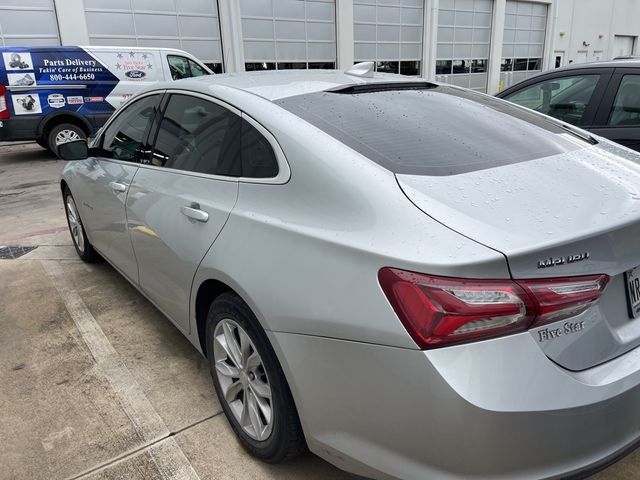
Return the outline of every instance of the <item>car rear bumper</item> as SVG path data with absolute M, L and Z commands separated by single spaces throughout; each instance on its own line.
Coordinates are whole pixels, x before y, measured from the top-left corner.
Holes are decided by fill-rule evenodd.
M 610 460 L 635 444 L 640 437 L 640 351 L 633 351 L 604 365 L 582 372 L 568 372 L 547 359 L 528 333 L 467 345 L 425 352 L 309 336 L 270 332 L 270 337 L 289 380 L 299 411 L 309 446 L 315 453 L 344 469 L 367 477 L 413 479 L 436 478 L 551 478 L 579 474 Z
M 36 140 L 38 136 L 38 130 L 41 119 L 39 116 L 26 116 L 22 117 L 13 117 L 7 120 L 0 120 L 0 141 Z

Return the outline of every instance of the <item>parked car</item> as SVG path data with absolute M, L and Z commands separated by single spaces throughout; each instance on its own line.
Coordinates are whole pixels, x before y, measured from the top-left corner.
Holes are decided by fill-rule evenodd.
M 462 88 L 372 72 L 371 64 L 348 71 L 284 71 L 210 77 L 153 86 L 119 110 L 89 146 L 82 140 L 58 146 L 60 156 L 68 160 L 60 184 L 72 238 L 79 257 L 90 262 L 102 256 L 148 297 L 209 360 L 215 389 L 226 416 L 241 443 L 255 456 L 273 462 L 291 458 L 306 448 L 341 468 L 370 478 L 541 478 L 585 474 L 631 449 L 640 436 L 640 194 L 640 155 L 530 110 Z
M 498 94 L 498 97 L 552 116 L 636 150 L 640 150 L 640 60 L 621 60 L 572 65 L 545 72 L 515 85 Z
M 183 51 L 170 49 L 118 47 L 77 47 L 56 46 L 52 47 L 0 47 L 0 141 L 35 140 L 42 146 L 55 151 L 55 147 L 62 142 L 87 137 L 101 127 L 115 110 L 133 95 L 157 82 L 211 74 L 210 70 L 193 56 Z

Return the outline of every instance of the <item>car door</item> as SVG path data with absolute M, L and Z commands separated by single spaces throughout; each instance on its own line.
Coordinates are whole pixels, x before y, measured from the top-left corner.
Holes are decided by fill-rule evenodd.
M 138 99 L 125 108 L 107 125 L 98 141 L 94 156 L 85 163 L 79 174 L 87 178 L 79 183 L 86 189 L 78 197 L 82 199 L 80 207 L 84 214 L 82 218 L 91 241 L 95 248 L 134 283 L 138 283 L 138 270 L 127 226 L 127 219 L 125 205 L 131 183 L 138 169 L 139 163 L 146 153 L 145 142 L 152 120 L 157 110 L 161 94 L 153 94 Z
M 174 92 L 170 95 L 157 129 L 151 159 L 147 164 L 142 164 L 131 185 L 127 203 L 128 217 L 131 239 L 138 263 L 141 288 L 158 307 L 180 328 L 186 331 L 188 327 L 191 283 L 200 262 L 224 226 L 236 201 L 238 193 L 240 134 L 240 112 L 209 97 Z
M 563 121 L 588 129 L 593 122 L 594 117 L 612 74 L 612 69 L 574 69 L 538 76 L 497 95 L 501 98 L 551 116 Z
M 603 98 L 591 131 L 597 134 L 640 152 L 640 69 L 617 68 L 610 82 L 609 87 Z

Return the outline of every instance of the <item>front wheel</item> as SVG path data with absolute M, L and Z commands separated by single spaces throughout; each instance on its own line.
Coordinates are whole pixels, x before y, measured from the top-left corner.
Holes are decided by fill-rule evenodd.
M 88 263 L 93 263 L 100 260 L 100 255 L 96 252 L 86 236 L 86 233 L 81 221 L 75 201 L 68 188 L 65 188 L 63 198 L 64 198 L 65 210 L 69 230 L 78 256 L 84 261 Z
M 270 463 L 276 463 L 293 458 L 305 450 L 306 446 L 296 408 L 289 388 L 276 356 L 264 332 L 248 306 L 236 294 L 226 293 L 219 296 L 212 304 L 208 313 L 206 329 L 206 350 L 216 392 L 226 417 L 241 443 L 254 456 Z

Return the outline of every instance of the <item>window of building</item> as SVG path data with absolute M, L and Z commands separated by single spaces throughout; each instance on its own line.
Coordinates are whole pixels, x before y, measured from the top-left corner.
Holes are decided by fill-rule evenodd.
M 423 29 L 423 0 L 354 0 L 354 56 L 356 63 L 364 61 L 374 61 L 378 72 L 382 72 L 418 76 L 421 72 L 422 43 Z
M 246 71 L 302 68 L 335 68 L 336 59 L 335 0 L 240 0 L 240 6 Z
M 438 16 L 438 23 L 436 69 L 437 80 L 481 91 L 486 91 L 487 81 L 487 72 L 492 20 L 493 0 L 440 0 Z

